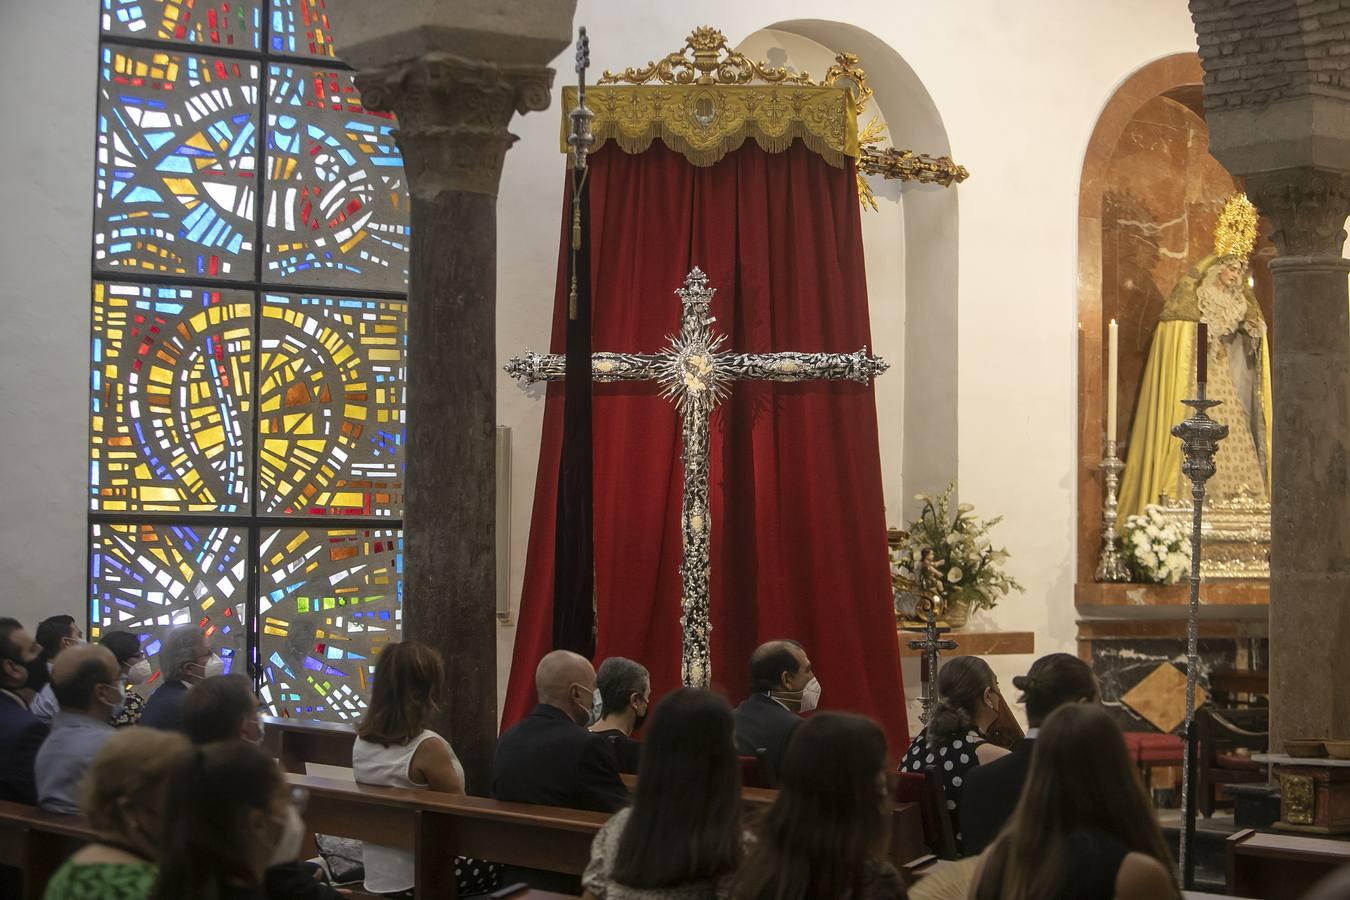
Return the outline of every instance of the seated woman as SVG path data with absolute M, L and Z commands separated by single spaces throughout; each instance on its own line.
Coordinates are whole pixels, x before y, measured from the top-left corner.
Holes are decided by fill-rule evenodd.
M 887 861 L 892 803 L 888 786 L 886 738 L 877 724 L 862 716 L 828 712 L 815 714 L 796 729 L 786 749 L 780 772 L 780 793 L 764 819 L 756 845 L 737 880 L 733 896 L 739 900 L 895 900 L 906 896 L 897 870 Z
M 1026 787 L 1010 822 L 985 855 L 971 897 L 980 900 L 1159 900 L 1179 897 L 1172 864 L 1152 808 L 1127 751 L 1119 728 L 1103 708 L 1095 704 L 1069 704 L 1052 711 L 1039 730 Z
M 704 690 L 681 688 L 666 696 L 656 707 L 644 744 L 633 807 L 618 812 L 603 826 L 593 842 L 591 859 L 581 880 L 589 900 L 711 900 L 728 897 L 732 880 L 741 858 L 742 845 L 740 779 L 731 708 L 723 698 Z
M 914 737 L 899 767 L 902 772 L 919 772 L 933 768 L 943 779 L 946 801 L 959 849 L 962 842 L 957 810 L 965 777 L 972 768 L 1007 755 L 1008 751 L 989 742 L 984 732 L 998 719 L 1005 702 L 999 691 L 996 677 L 987 662 L 976 656 L 958 656 L 947 660 L 939 670 L 937 680 L 938 699 L 932 710 L 927 728 Z
M 148 729 L 130 728 L 111 736 L 98 752 L 85 779 L 81 810 L 100 837 L 77 851 L 56 872 L 45 887 L 44 900 L 83 900 L 94 897 L 110 900 L 146 900 L 156 877 L 157 828 L 163 813 L 163 785 L 167 776 L 189 751 L 188 741 L 179 734 Z
M 596 673 L 596 699 L 599 704 L 599 718 L 590 728 L 591 732 L 603 735 L 611 741 L 621 774 L 637 774 L 640 762 L 641 743 L 632 738 L 632 734 L 643 726 L 650 704 L 650 677 L 646 668 L 631 660 L 621 657 L 609 657 L 602 662 Z
M 139 637 L 128 631 L 111 631 L 103 634 L 98 643 L 107 648 L 113 653 L 121 670 L 123 680 L 127 688 L 125 695 L 125 704 L 121 712 L 111 718 L 109 724 L 119 728 L 139 724 L 145 700 L 135 687 L 143 684 L 151 677 L 152 668 L 142 648 Z
M 464 770 L 447 740 L 424 726 L 444 702 L 444 665 L 438 651 L 415 641 L 386 644 L 377 659 L 368 709 L 358 728 L 353 750 L 354 780 L 364 784 L 464 794 Z M 416 879 L 413 853 L 396 848 L 367 842 L 363 844 L 366 892 L 410 896 Z M 500 866 L 462 857 L 454 861 L 459 894 L 483 893 L 494 888 L 500 876 Z
M 216 900 L 269 900 L 263 885 L 264 872 L 271 864 L 297 858 L 306 832 L 300 812 L 306 798 L 302 789 L 291 790 L 274 760 L 256 745 L 242 741 L 225 741 L 190 750 L 168 776 L 161 833 L 160 871 L 150 900 L 182 900 L 186 898 L 212 898 Z

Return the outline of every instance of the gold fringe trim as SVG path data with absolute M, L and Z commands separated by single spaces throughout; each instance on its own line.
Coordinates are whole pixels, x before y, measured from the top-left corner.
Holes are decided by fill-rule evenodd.
M 712 166 L 751 138 L 767 153 L 781 153 L 798 139 L 832 166 L 841 168 L 860 155 L 858 128 L 852 92 L 844 85 L 693 85 L 595 86 L 587 89 L 587 103 L 594 113 L 592 125 L 596 150 L 607 141 L 615 141 L 626 153 L 642 153 L 657 139 L 698 167 Z M 566 153 L 569 116 L 577 101 L 576 87 L 563 88 L 561 149 Z

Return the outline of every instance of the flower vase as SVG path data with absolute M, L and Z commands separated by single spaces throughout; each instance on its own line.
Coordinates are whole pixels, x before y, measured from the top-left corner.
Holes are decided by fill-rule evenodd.
M 957 630 L 965 627 L 968 623 L 971 607 L 971 602 L 958 591 L 949 596 L 944 606 L 944 611 L 941 617 L 952 629 Z

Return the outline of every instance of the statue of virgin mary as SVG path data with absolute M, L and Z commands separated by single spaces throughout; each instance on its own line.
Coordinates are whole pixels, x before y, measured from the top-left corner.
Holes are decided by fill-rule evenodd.
M 1222 402 L 1210 410 L 1210 416 L 1229 426 L 1229 437 L 1220 444 L 1216 457 L 1216 473 L 1207 484 L 1208 497 L 1220 502 L 1245 495 L 1269 500 L 1271 398 L 1269 349 L 1266 324 L 1249 282 L 1248 260 L 1256 238 L 1256 211 L 1244 193 L 1229 196 L 1216 227 L 1214 252 L 1192 266 L 1172 291 L 1154 333 L 1132 425 L 1119 499 L 1121 517 L 1143 513 L 1146 505 L 1188 497 L 1189 483 L 1182 474 L 1181 442 L 1170 433 L 1191 411 L 1180 402 L 1195 396 L 1195 347 L 1198 321 L 1208 324 L 1208 398 Z

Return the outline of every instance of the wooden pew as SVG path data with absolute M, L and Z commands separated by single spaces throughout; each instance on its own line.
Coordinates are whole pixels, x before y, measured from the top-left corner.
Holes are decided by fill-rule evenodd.
M 1290 834 L 1263 833 L 1247 828 L 1228 837 L 1228 869 L 1227 888 L 1230 893 L 1240 897 L 1262 898 L 1266 900 L 1296 900 L 1323 878 L 1342 866 L 1350 863 L 1350 841 L 1338 840 Z
M 602 813 L 512 803 L 426 791 L 379 787 L 310 776 L 287 774 L 288 782 L 309 792 L 309 802 L 303 818 L 310 830 L 412 850 L 415 858 L 417 897 L 452 897 L 455 856 L 467 856 L 522 867 L 580 876 L 587 864 L 594 835 L 609 817 Z
M 345 768 L 352 768 L 352 751 L 356 735 L 355 727 L 347 724 L 297 720 L 286 717 L 261 716 L 264 726 L 264 747 L 277 758 L 284 771 L 301 775 L 307 774 L 306 762 Z
M 22 804 L 0 801 L 0 865 L 13 867 L 23 873 L 23 897 L 27 900 L 40 900 L 50 877 L 68 856 L 81 845 L 94 838 L 95 834 L 83 817 L 53 814 Z

